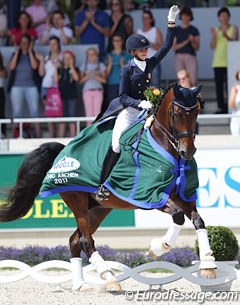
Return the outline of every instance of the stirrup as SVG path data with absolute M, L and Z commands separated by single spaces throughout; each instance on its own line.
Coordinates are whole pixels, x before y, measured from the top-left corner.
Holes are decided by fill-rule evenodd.
M 97 201 L 108 200 L 108 198 L 110 194 L 109 190 L 103 185 L 101 185 L 98 189 L 96 193 L 96 199 L 99 200 Z

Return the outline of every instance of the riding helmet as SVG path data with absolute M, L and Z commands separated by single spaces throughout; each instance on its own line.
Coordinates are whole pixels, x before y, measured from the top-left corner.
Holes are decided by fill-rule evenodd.
M 146 49 L 150 47 L 150 43 L 149 42 L 145 36 L 140 34 L 133 34 L 127 39 L 126 44 L 126 51 L 129 52 L 135 50 L 137 50 Z

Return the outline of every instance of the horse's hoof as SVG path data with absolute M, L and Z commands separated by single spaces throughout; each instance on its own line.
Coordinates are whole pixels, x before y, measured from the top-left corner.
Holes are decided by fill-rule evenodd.
M 106 281 L 104 286 L 107 291 L 121 292 L 123 291 L 120 285 L 117 280 L 111 279 L 112 280 L 108 280 Z
M 206 269 L 201 269 L 200 272 L 201 277 L 206 278 L 212 279 L 216 278 L 216 269 L 210 268 Z

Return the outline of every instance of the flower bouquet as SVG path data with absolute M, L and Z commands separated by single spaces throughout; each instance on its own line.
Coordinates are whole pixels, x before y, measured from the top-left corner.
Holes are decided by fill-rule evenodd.
M 157 106 L 162 96 L 163 92 L 163 90 L 161 89 L 156 88 L 152 86 L 151 86 L 147 88 L 146 88 L 144 92 L 143 92 L 146 98 L 146 99 L 152 103 L 154 108 Z

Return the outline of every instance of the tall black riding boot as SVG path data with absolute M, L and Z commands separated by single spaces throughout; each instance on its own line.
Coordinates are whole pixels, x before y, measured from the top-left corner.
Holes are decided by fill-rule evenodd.
M 112 170 L 118 159 L 120 154 L 113 151 L 112 148 L 113 147 L 110 147 L 106 155 L 104 160 L 100 177 L 100 184 L 98 190 L 96 194 L 96 199 L 100 201 L 105 200 L 107 200 L 109 195 L 109 191 L 105 188 L 103 184 L 108 177 Z

